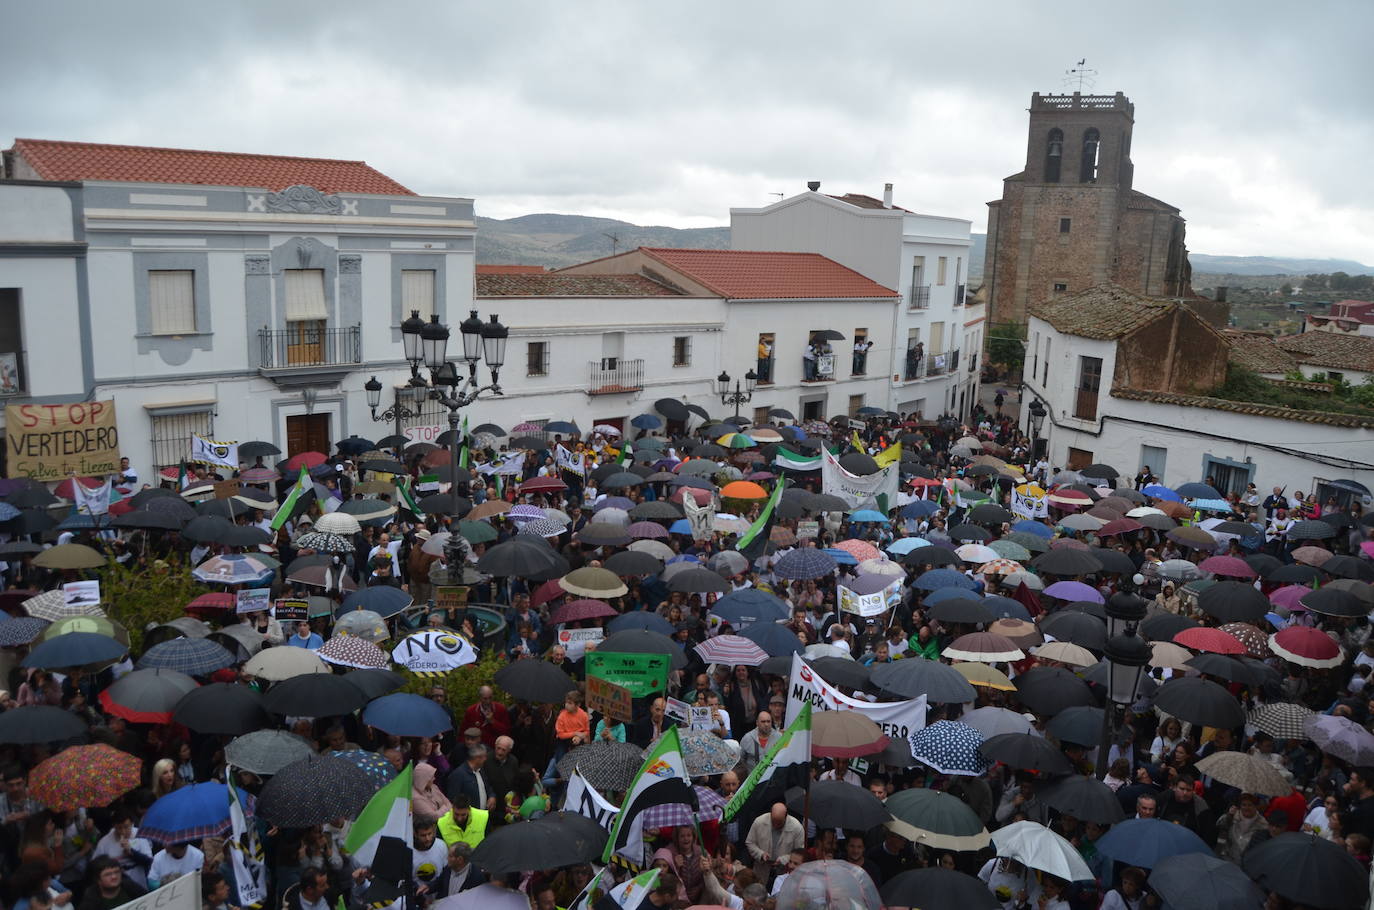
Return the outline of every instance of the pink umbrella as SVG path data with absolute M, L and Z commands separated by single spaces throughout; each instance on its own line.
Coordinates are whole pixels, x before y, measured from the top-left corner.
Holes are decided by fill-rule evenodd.
M 1257 573 L 1241 558 L 1230 556 L 1212 556 L 1198 564 L 1198 568 L 1203 571 L 1218 575 L 1239 578 L 1254 578 Z
M 1374 541 L 1364 541 L 1366 542 L 1361 542 L 1360 547 L 1362 551 L 1369 557 L 1374 558 Z
M 1271 603 L 1291 610 L 1301 610 L 1306 609 L 1299 602 L 1299 598 L 1313 590 L 1305 585 L 1289 585 L 1280 588 L 1271 593 L 1269 597 Z
M 849 539 L 838 543 L 834 547 L 849 553 L 859 561 L 878 558 L 882 555 L 875 546 L 868 542 L 856 539 Z
M 1233 635 L 1216 628 L 1196 627 L 1182 630 L 1174 636 L 1173 642 L 1197 651 L 1204 651 L 1213 653 L 1238 655 L 1246 653 L 1246 646 Z
M 694 648 L 705 661 L 731 665 L 759 666 L 769 657 L 768 653 L 752 640 L 736 635 L 718 635 L 705 640 Z
M 1050 547 L 1053 549 L 1073 549 L 1086 550 L 1090 548 L 1086 542 L 1073 538 L 1057 538 L 1050 541 Z
M 1105 603 L 1103 596 L 1095 588 L 1082 582 L 1072 581 L 1059 581 L 1045 588 L 1043 594 L 1067 601 L 1087 601 L 1099 604 Z
M 1099 537 L 1130 533 L 1141 530 L 1143 526 L 1136 520 L 1126 517 L 1122 517 L 1110 521 L 1096 532 Z
M 630 524 L 626 530 L 630 537 L 637 539 L 667 539 L 670 535 L 666 528 L 656 522 L 648 521 L 639 521 Z
M 602 617 L 610 617 L 619 615 L 617 611 L 607 603 L 597 600 L 583 598 L 560 605 L 552 611 L 549 621 L 554 624 L 558 624 Z

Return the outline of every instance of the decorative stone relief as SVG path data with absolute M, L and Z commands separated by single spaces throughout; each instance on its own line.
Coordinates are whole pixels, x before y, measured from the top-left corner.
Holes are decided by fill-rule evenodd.
M 267 210 L 271 212 L 299 214 L 329 214 L 338 215 L 342 213 L 342 201 L 336 196 L 328 195 L 313 187 L 305 185 L 293 185 L 277 193 L 268 194 L 266 201 Z
M 359 214 L 358 209 L 358 200 L 342 200 L 342 214 L 356 216 Z
M 270 257 L 265 255 L 254 255 L 245 257 L 245 273 L 249 275 L 263 275 L 270 274 L 271 268 Z
M 341 255 L 339 258 L 339 270 L 340 274 L 360 274 L 361 268 L 361 255 Z
M 246 194 L 247 207 L 246 211 L 250 213 L 256 212 L 263 213 L 267 212 L 266 205 L 266 195 L 262 194 Z

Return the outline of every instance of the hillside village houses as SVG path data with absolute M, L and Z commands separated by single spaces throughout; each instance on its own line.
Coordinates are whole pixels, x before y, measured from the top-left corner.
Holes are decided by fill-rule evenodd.
M 950 409 L 969 410 L 975 399 L 982 316 L 964 302 L 970 222 L 917 215 L 869 197 L 827 197 L 813 191 L 737 217 L 751 225 L 729 251 L 643 249 L 553 272 L 475 266 L 473 200 L 419 195 L 362 162 L 20 139 L 6 153 L 0 189 L 0 356 L 6 399 L 39 405 L 114 400 L 122 452 L 146 478 L 185 459 L 193 435 L 229 440 L 265 439 L 287 452 L 326 450 L 349 434 L 375 438 L 394 432 L 429 440 L 446 428 L 441 406 L 409 395 L 399 324 L 412 311 L 456 327 L 473 308 L 509 327 L 510 339 L 500 379 L 505 396 L 479 401 L 464 411 L 472 425 L 570 420 L 621 426 L 667 397 L 723 416 L 718 376 L 757 383 L 744 415 L 760 420 L 774 407 L 821 419 L 876 406 L 935 416 Z M 378 416 L 403 415 L 385 423 L 375 420 L 364 387 L 374 375 L 384 388 Z M 872 226 L 875 251 L 866 255 L 848 235 L 860 223 Z M 797 244 L 796 217 L 813 220 L 811 250 Z

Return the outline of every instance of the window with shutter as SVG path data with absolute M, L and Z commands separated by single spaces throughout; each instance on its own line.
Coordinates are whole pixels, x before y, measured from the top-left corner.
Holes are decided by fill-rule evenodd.
M 155 335 L 172 335 L 191 334 L 196 332 L 194 288 L 194 270 L 150 270 L 148 274 L 149 300 L 151 315 L 151 333 Z
M 401 270 L 402 312 L 407 319 L 413 311 L 418 311 L 420 318 L 427 322 L 435 311 L 435 270 Z
M 318 321 L 327 321 L 328 317 L 324 285 L 324 271 L 320 269 L 288 269 L 284 271 L 285 281 L 285 319 L 289 322 Z

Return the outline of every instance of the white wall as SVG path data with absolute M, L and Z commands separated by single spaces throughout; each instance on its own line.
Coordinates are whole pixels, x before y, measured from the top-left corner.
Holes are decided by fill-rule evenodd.
M 900 275 L 892 253 L 899 243 L 902 230 L 901 211 L 892 209 L 864 209 L 809 191 L 760 209 L 731 209 L 731 247 L 736 250 L 816 252 L 859 272 L 887 287 L 896 288 Z
M 0 241 L 45 242 L 73 241 L 73 216 L 71 204 L 65 188 L 0 183 Z

